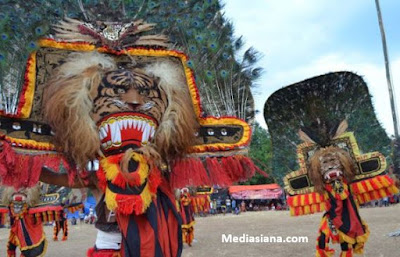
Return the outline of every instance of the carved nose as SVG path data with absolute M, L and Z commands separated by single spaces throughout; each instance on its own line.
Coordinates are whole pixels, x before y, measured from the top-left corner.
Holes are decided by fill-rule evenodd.
M 144 104 L 143 98 L 136 89 L 131 88 L 124 94 L 121 97 L 122 100 L 127 103 L 128 106 L 133 110 L 137 109 L 139 107 Z

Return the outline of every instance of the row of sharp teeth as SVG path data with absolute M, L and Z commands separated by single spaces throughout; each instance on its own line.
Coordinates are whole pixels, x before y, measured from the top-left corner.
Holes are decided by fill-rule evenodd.
M 121 145 L 121 130 L 128 129 L 135 129 L 139 131 L 143 132 L 142 143 L 146 143 L 153 137 L 155 133 L 155 129 L 154 125 L 144 120 L 140 120 L 131 118 L 129 119 L 114 120 L 109 123 L 102 124 L 99 130 L 100 141 L 109 136 L 107 135 L 111 135 L 111 141 L 103 143 L 103 147 L 114 145 Z
M 326 180 L 328 180 L 332 177 L 329 176 L 331 175 L 329 174 L 336 173 L 336 177 L 340 177 L 341 175 L 341 171 L 337 170 L 333 170 L 335 171 L 328 171 L 327 174 L 326 172 L 324 176 Z

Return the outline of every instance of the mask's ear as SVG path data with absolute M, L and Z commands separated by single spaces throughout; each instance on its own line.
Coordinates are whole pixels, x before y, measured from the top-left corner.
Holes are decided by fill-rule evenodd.
M 310 138 L 304 131 L 300 129 L 298 132 L 299 137 L 303 142 L 307 142 L 315 144 L 315 141 Z
M 43 89 L 43 115 L 55 133 L 54 138 L 54 143 L 76 163 L 79 167 L 85 167 L 87 161 L 95 158 L 100 146 L 100 142 L 96 125 L 91 117 L 93 106 L 92 98 L 89 93 L 99 85 L 104 71 L 115 66 L 112 59 L 104 55 L 97 53 L 85 53 L 83 54 L 71 54 L 64 64 L 61 65 L 57 71 L 53 72 Z
M 354 177 L 356 174 L 356 164 L 354 160 L 353 160 L 348 152 L 342 149 L 341 150 L 337 152 L 337 155 L 344 168 L 344 174 L 348 182 L 352 181 Z
M 11 201 L 11 197 L 15 190 L 13 187 L 5 187 L 4 185 L 2 192 L 0 204 L 5 205 L 3 206 L 7 206 L 9 205 Z
M 320 170 L 321 170 L 320 160 L 321 156 L 321 152 L 319 151 L 317 151 L 311 158 L 310 163 L 309 172 L 308 174 L 313 184 L 315 189 L 314 190 L 319 193 L 323 193 L 324 189 L 324 184 Z
M 348 127 L 348 123 L 347 120 L 343 120 L 339 125 L 337 129 L 333 138 L 334 139 L 338 137 L 346 131 Z

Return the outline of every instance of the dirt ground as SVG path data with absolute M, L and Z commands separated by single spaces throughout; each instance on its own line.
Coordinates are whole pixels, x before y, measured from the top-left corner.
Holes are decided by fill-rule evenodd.
M 301 257 L 314 256 L 315 245 L 319 223 L 322 214 L 317 214 L 300 217 L 290 217 L 287 211 L 264 211 L 243 213 L 239 215 L 225 215 L 211 216 L 204 218 L 197 218 L 197 223 L 195 227 L 195 241 L 192 247 L 184 246 L 183 257 L 203 257 L 216 256 L 245 257 L 261 256 L 270 257 Z M 365 249 L 364 257 L 391 257 L 400 256 L 400 237 L 387 237 L 388 233 L 400 229 L 400 205 L 388 207 L 361 209 L 361 215 L 370 227 L 371 234 Z M 85 251 L 94 243 L 96 232 L 93 225 L 82 225 L 70 226 L 70 236 L 67 242 L 55 242 L 51 241 L 52 227 L 45 228 L 49 244 L 46 256 L 57 257 L 85 256 Z M 285 238 L 289 236 L 308 236 L 308 243 L 222 243 L 222 234 L 231 234 L 236 237 L 245 234 L 252 236 L 272 236 Z M 9 229 L 0 229 L 0 257 L 5 256 L 5 248 Z M 340 256 L 338 251 L 335 256 Z

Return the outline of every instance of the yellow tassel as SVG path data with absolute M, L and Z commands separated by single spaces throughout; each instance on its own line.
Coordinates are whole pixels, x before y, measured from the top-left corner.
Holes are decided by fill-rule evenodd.
M 349 236 L 339 230 L 338 231 L 339 237 L 339 241 L 342 242 L 346 242 L 350 244 L 354 244 L 356 243 L 356 239 Z
M 369 180 L 367 180 L 366 179 L 365 184 L 367 188 L 367 191 L 373 191 L 374 190 Z
M 366 193 L 362 196 L 364 196 L 365 202 L 368 202 L 372 200 L 369 194 L 367 193 Z
M 384 190 L 380 189 L 378 192 L 378 190 L 372 191 L 373 197 L 373 199 L 379 199 L 386 196 L 386 194 Z
M 144 189 L 140 195 L 143 201 L 143 212 L 149 207 L 152 201 L 152 194 L 150 192 L 148 184 L 147 183 Z
M 379 188 L 383 188 L 383 186 L 381 182 L 380 182 L 378 178 L 374 177 L 372 180 L 375 185 Z
M 365 193 L 365 191 L 366 191 L 361 182 L 357 182 L 356 184 L 358 189 L 361 194 Z
M 363 225 L 365 230 L 365 234 L 360 236 L 357 236 L 356 241 L 359 243 L 363 243 L 367 242 L 368 238 L 369 238 L 370 232 L 369 227 L 363 219 L 362 221 L 361 221 Z
M 110 163 L 108 159 L 109 158 L 103 158 L 100 162 L 102 167 L 105 172 L 106 179 L 111 181 L 117 176 L 120 171 L 119 165 L 118 164 Z
M 312 193 L 308 195 L 309 204 L 311 205 L 314 204 L 313 193 Z
M 303 206 L 305 205 L 305 195 L 300 195 L 300 205 Z
M 385 190 L 383 189 L 379 189 L 379 191 L 380 197 L 379 197 L 375 199 L 379 199 L 387 196 L 387 194 Z
M 311 206 L 308 205 L 304 206 L 304 214 L 310 214 L 310 207 Z
M 391 186 L 392 182 L 391 184 L 390 182 L 387 177 L 388 176 L 381 176 L 381 181 L 384 187 L 388 187 Z
M 116 199 L 116 193 L 113 193 L 107 186 L 106 190 L 105 197 L 106 204 L 108 209 L 112 211 L 114 211 L 118 206 Z
M 393 185 L 389 187 L 388 188 L 389 192 L 392 194 L 398 194 L 399 193 L 399 189 L 394 185 Z
M 347 257 L 348 256 L 348 252 L 352 250 L 350 249 L 347 251 L 343 251 L 341 252 L 339 257 Z
M 149 172 L 149 165 L 148 165 L 146 160 L 143 155 L 140 155 L 136 153 L 135 152 L 132 156 L 132 159 L 139 163 L 138 172 L 140 179 L 140 183 L 143 184 L 148 176 Z
M 294 195 L 293 202 L 293 206 L 298 206 L 298 200 L 299 196 L 297 194 L 295 197 Z
M 311 207 L 311 211 L 312 213 L 316 213 L 317 211 L 317 204 L 313 204 Z
M 364 243 L 360 243 L 358 244 L 359 243 L 355 244 L 354 249 L 354 254 L 361 255 L 364 253 Z

